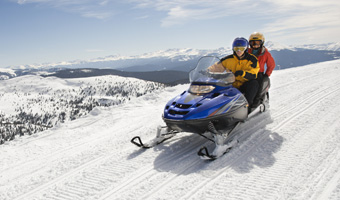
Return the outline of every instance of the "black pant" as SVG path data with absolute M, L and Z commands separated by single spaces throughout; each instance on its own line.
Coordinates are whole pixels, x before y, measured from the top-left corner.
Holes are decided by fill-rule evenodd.
M 244 93 L 246 99 L 247 99 L 250 108 L 251 107 L 252 107 L 254 99 L 258 91 L 259 85 L 258 81 L 255 79 L 245 82 L 240 88 L 240 90 L 243 94 Z
M 262 88 L 263 84 L 264 74 L 263 72 L 259 72 L 257 76 L 257 77 L 256 81 L 257 80 L 259 84 L 259 89 L 261 88 Z M 261 91 L 259 90 L 259 94 Z

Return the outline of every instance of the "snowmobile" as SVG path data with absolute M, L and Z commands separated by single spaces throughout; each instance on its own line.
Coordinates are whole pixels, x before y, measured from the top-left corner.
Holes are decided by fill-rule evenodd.
M 207 147 L 203 147 L 198 151 L 198 155 L 203 159 L 213 160 L 227 153 L 238 142 L 236 138 L 238 126 L 249 118 L 260 112 L 264 112 L 269 106 L 269 98 L 268 91 L 270 86 L 269 79 L 264 80 L 264 83 L 257 97 L 259 103 L 255 109 L 254 108 L 248 116 L 248 103 L 245 97 L 239 90 L 231 85 L 235 81 L 235 77 L 232 72 L 227 70 L 219 73 L 209 72 L 209 67 L 217 62 L 221 62 L 219 58 L 212 56 L 205 56 L 200 58 L 197 65 L 189 74 L 190 88 L 169 101 L 164 108 L 163 119 L 166 125 L 158 127 L 156 137 L 147 143 L 143 143 L 139 136 L 132 138 L 131 142 L 139 147 L 146 148 L 151 148 L 171 138 L 181 132 L 189 132 L 197 134 L 215 143 L 215 149 L 210 154 Z

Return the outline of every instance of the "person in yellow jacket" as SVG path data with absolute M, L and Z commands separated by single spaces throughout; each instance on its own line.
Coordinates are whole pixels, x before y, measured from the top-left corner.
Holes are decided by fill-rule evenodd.
M 260 69 L 259 64 L 257 59 L 254 55 L 247 52 L 248 46 L 248 40 L 242 37 L 237 37 L 233 42 L 232 46 L 233 50 L 233 54 L 222 58 L 220 62 L 213 65 L 209 67 L 209 71 L 214 72 L 222 72 L 227 69 L 234 73 L 235 77 L 235 81 L 233 84 L 233 86 L 239 89 L 245 96 L 247 100 L 249 105 L 250 110 L 259 87 L 259 85 L 256 79 L 258 73 Z

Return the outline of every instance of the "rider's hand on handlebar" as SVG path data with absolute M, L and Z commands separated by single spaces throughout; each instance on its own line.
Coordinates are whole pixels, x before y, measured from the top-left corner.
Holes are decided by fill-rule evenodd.
M 243 71 L 241 70 L 239 70 L 234 73 L 235 77 L 240 76 L 244 75 L 243 74 Z

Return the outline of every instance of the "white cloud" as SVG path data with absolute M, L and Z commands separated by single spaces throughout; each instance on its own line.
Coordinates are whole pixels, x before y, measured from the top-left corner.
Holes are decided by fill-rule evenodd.
M 17 3 L 22 5 L 27 4 L 35 4 L 44 6 L 51 7 L 67 12 L 74 13 L 78 14 L 84 17 L 94 18 L 101 19 L 106 19 L 116 14 L 117 10 L 114 9 L 114 6 L 109 6 L 110 2 L 114 2 L 113 1 L 107 0 L 15 0 Z
M 140 8 L 151 8 L 166 13 L 166 17 L 160 20 L 163 27 L 176 26 L 174 25 L 189 23 L 194 20 L 198 20 L 222 18 L 230 16 L 238 17 L 244 13 L 259 19 L 259 30 L 260 30 L 278 38 L 287 38 L 287 40 L 293 40 L 297 41 L 301 39 L 320 40 L 317 42 L 327 39 L 335 41 L 339 41 L 338 36 L 340 33 L 340 0 L 283 0 L 257 0 L 259 1 L 247 0 L 230 1 L 220 0 L 134 0 L 135 4 Z
M 251 0 L 159 0 L 127 0 L 123 2 L 116 0 L 14 0 L 20 4 L 25 4 L 32 3 L 49 6 L 69 12 L 76 13 L 85 17 L 101 19 L 106 19 L 123 12 L 129 12 L 125 9 L 135 9 L 148 10 L 148 17 L 144 13 L 139 17 L 134 16 L 135 19 L 151 18 L 153 14 L 152 10 L 165 14 L 165 17 L 159 19 L 162 27 L 170 27 L 182 24 L 190 23 L 190 21 L 223 18 L 231 16 L 236 17 L 247 15 L 258 19 L 259 29 L 273 36 L 282 37 L 288 37 L 287 34 L 291 34 L 290 39 L 294 35 L 305 35 L 316 38 L 323 31 L 335 31 L 339 36 L 340 32 L 340 14 L 340 0 L 334 0 L 259 0 L 255 1 Z M 122 3 L 126 6 L 122 9 L 121 7 Z
M 156 10 L 165 12 L 168 15 L 163 19 L 161 19 L 161 23 L 163 27 L 167 27 L 179 24 L 190 22 L 192 20 L 197 20 L 212 19 L 224 17 L 237 13 L 239 14 L 239 9 L 233 10 L 236 6 L 241 5 L 248 7 L 252 7 L 252 4 L 248 5 L 243 5 L 246 0 L 233 0 L 229 1 L 221 0 L 172 0 L 168 1 L 164 0 L 130 0 L 135 3 L 137 8 L 151 8 Z
M 79 14 L 86 17 L 92 17 L 102 19 L 115 15 L 120 8 L 117 5 L 125 4 L 138 9 L 152 9 L 163 12 L 167 14 L 165 18 L 161 20 L 163 26 L 170 26 L 187 22 L 191 20 L 209 19 L 223 17 L 239 12 L 238 8 L 234 11 L 232 9 L 239 5 L 244 7 L 248 0 L 231 0 L 227 1 L 223 0 L 127 0 L 123 2 L 116 0 L 11 0 L 23 5 L 24 4 L 34 4 L 43 5 L 56 8 L 62 10 Z M 252 3 L 246 6 L 251 7 Z
M 275 14 L 279 17 L 274 18 L 273 22 L 267 23 L 263 26 L 263 31 L 286 40 L 293 40 L 297 42 L 299 41 L 306 42 L 306 40 L 319 43 L 333 41 L 339 41 L 338 35 L 340 34 L 340 2 L 333 0 L 315 1 L 317 0 L 308 0 L 294 1 L 289 0 L 285 1 L 269 1 L 273 3 L 273 7 L 277 7 L 269 14 Z
M 106 6 L 109 2 L 109 0 L 103 0 L 105 1 L 101 1 L 99 4 L 99 5 L 104 6 Z

